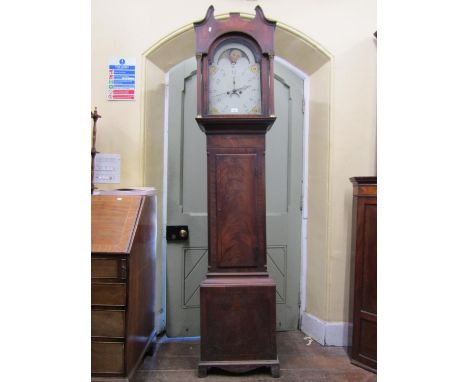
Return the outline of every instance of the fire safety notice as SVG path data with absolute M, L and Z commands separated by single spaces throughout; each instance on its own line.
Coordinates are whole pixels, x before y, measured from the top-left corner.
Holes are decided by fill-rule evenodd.
M 136 58 L 110 58 L 108 68 L 108 83 L 107 100 L 135 100 L 135 78 Z

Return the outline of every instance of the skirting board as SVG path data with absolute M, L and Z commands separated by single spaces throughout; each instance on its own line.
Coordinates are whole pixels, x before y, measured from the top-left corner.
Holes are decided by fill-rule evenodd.
M 329 322 L 321 320 L 309 313 L 304 312 L 301 321 L 301 331 L 312 338 L 314 340 L 324 346 L 351 346 L 352 336 L 352 324 L 347 322 Z

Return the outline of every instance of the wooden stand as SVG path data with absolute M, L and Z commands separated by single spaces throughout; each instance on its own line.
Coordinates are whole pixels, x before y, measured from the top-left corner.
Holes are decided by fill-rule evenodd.
M 154 190 L 150 191 L 113 192 L 109 195 L 92 195 L 92 239 L 91 272 L 91 367 L 92 381 L 130 381 L 145 354 L 153 354 L 155 335 L 154 315 L 155 287 L 156 203 Z
M 353 184 L 353 247 L 355 259 L 354 302 L 352 352 L 352 363 L 373 372 L 377 371 L 377 177 L 356 177 L 350 179 Z

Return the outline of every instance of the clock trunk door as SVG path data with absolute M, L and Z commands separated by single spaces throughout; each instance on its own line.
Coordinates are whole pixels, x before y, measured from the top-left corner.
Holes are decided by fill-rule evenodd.
M 190 59 L 178 65 L 169 72 L 169 102 L 167 220 L 168 226 L 188 226 L 189 234 L 187 241 L 167 241 L 167 335 L 171 337 L 200 335 L 199 286 L 207 271 L 208 262 L 207 201 L 207 172 L 206 137 L 196 124 L 196 59 Z M 303 81 L 276 61 L 275 66 L 275 107 L 277 119 L 266 137 L 266 192 L 267 214 L 267 265 L 269 274 L 276 281 L 277 330 L 297 330 L 299 315 L 299 295 L 301 244 L 301 214 L 303 115 L 302 111 Z

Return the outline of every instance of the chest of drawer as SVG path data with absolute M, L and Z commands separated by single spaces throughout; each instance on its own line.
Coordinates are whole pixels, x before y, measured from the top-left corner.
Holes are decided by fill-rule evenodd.
M 92 194 L 91 226 L 91 381 L 98 382 L 134 381 L 137 368 L 147 350 L 152 345 L 155 334 L 154 320 L 156 255 L 156 201 L 153 194 L 147 196 L 133 193 L 116 191 L 117 194 L 102 195 Z
M 97 283 L 95 282 L 91 284 L 91 301 L 92 305 L 122 306 L 123 308 L 126 304 L 126 283 Z

